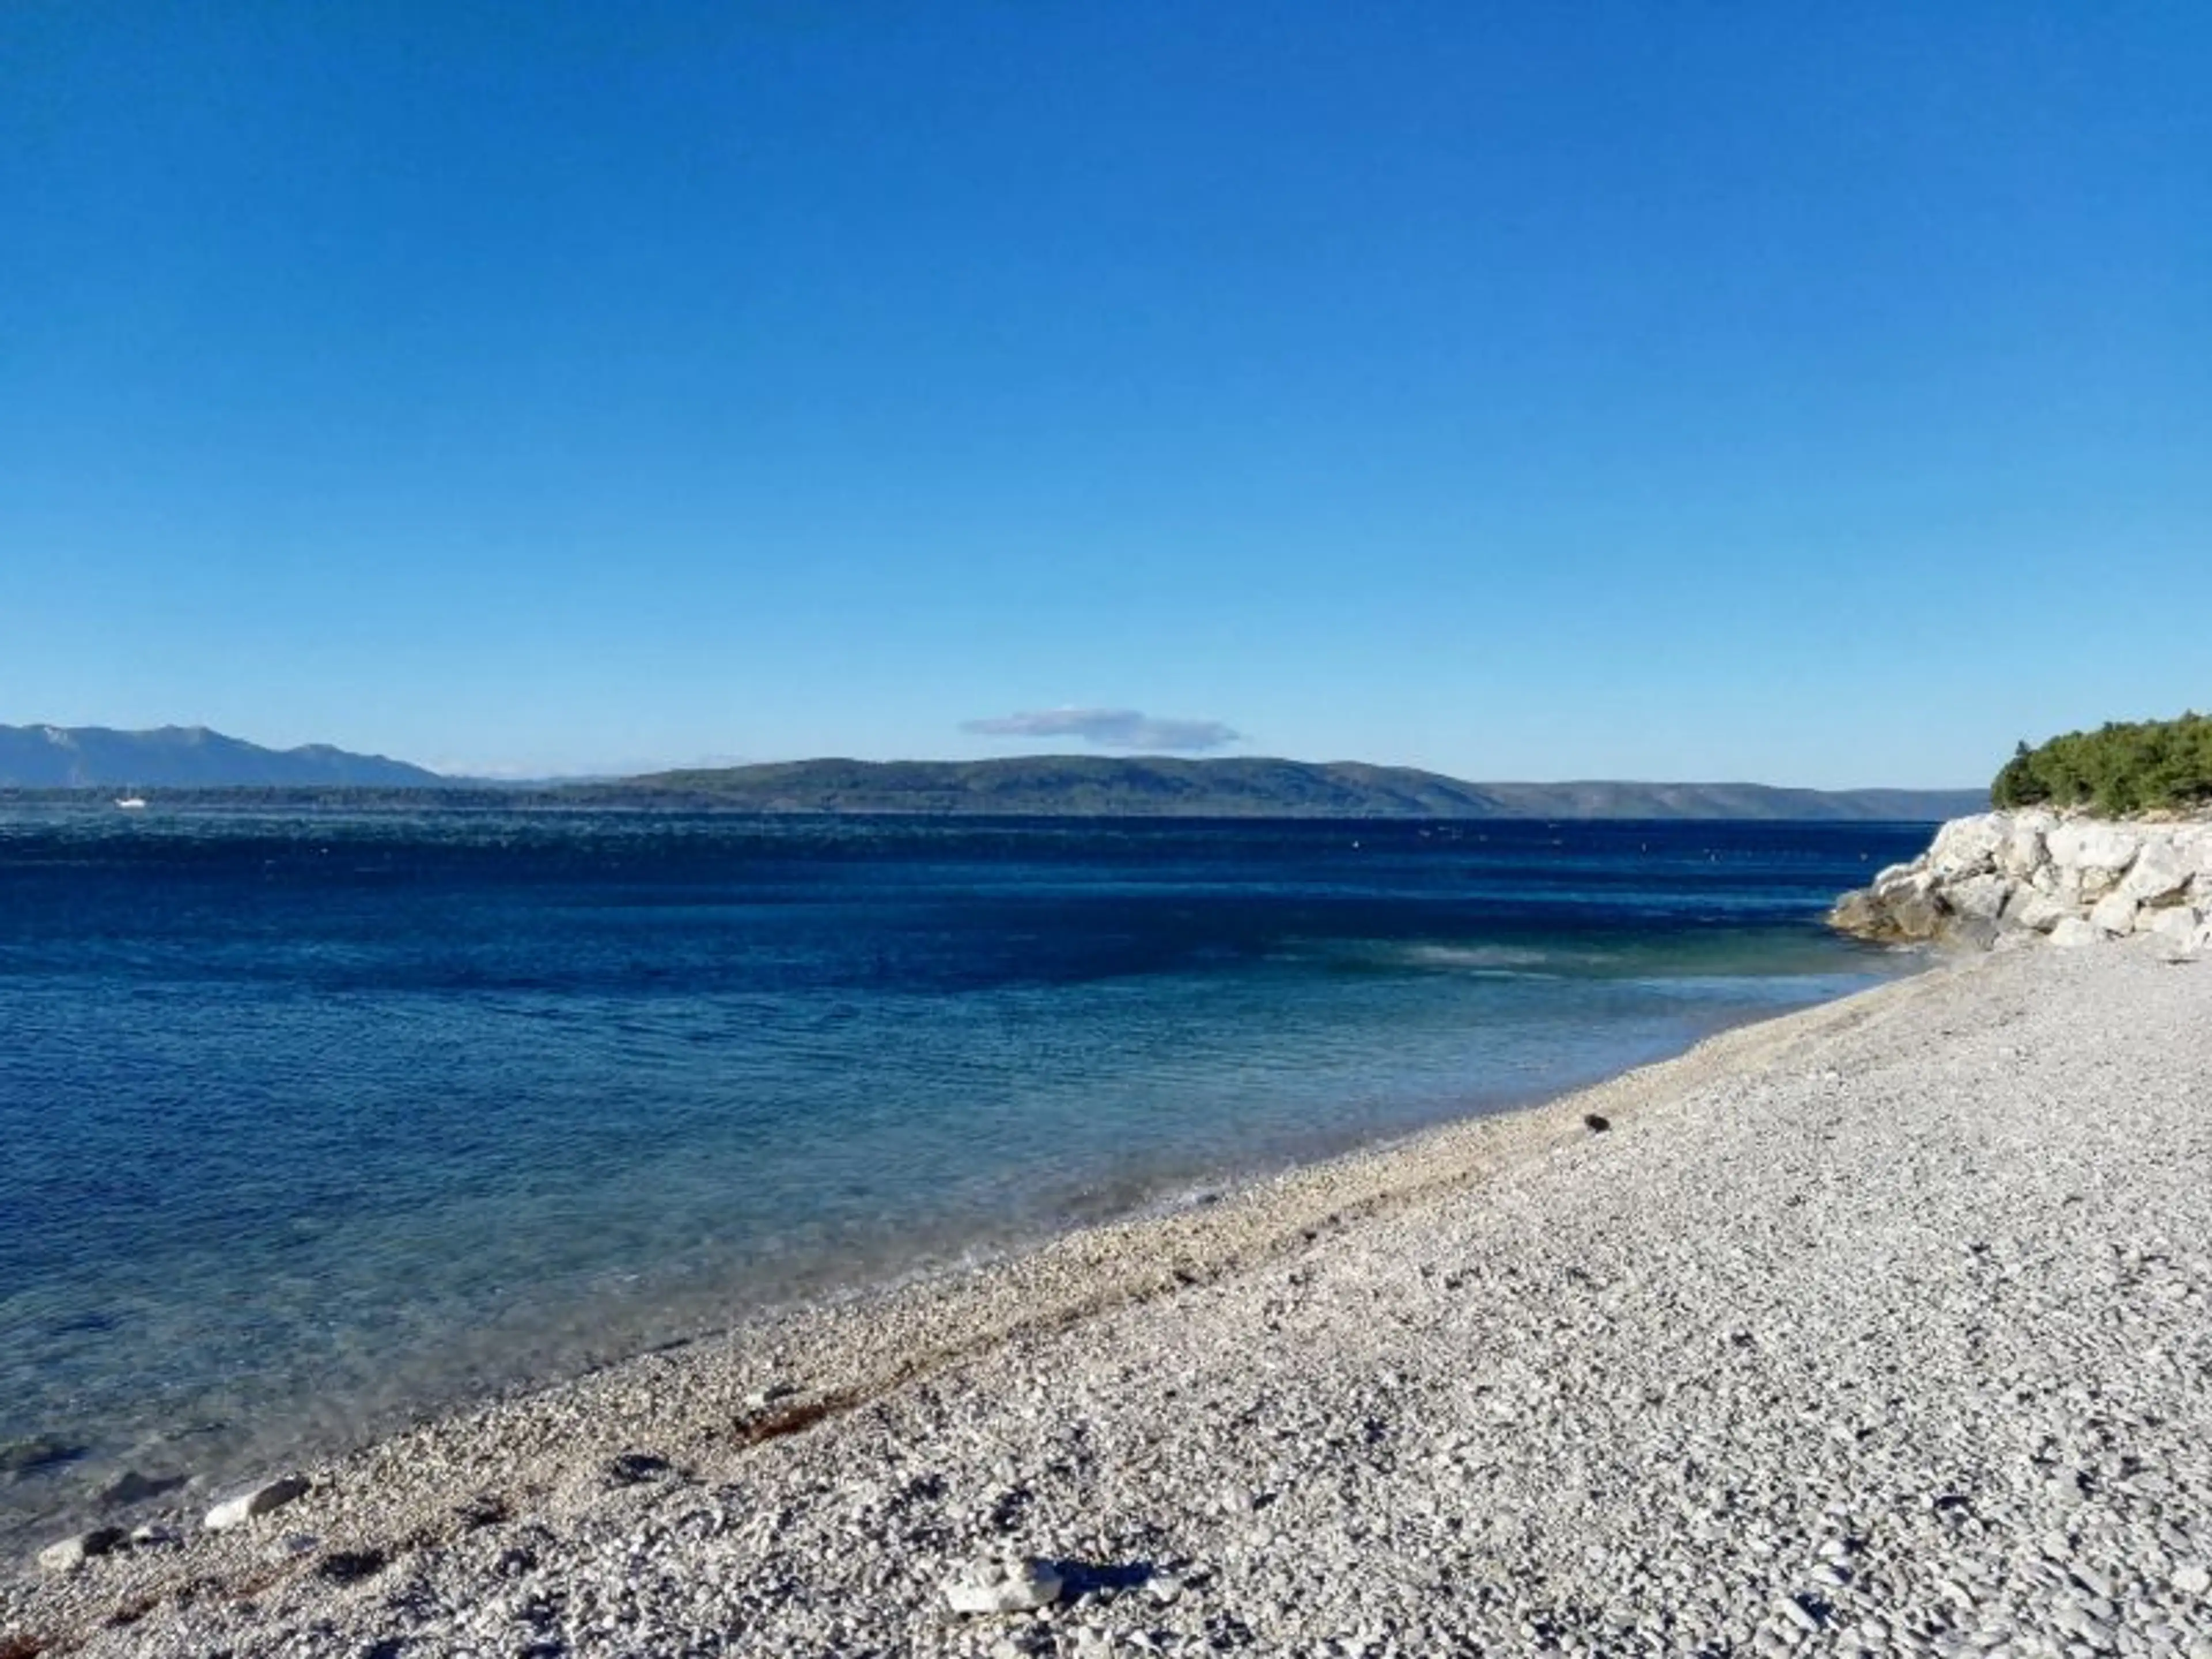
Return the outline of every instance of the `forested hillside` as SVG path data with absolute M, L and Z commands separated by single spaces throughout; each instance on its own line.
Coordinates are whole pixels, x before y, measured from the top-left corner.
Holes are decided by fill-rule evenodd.
M 2160 809 L 2183 809 L 2212 802 L 2212 718 L 2189 712 L 2176 720 L 2107 724 L 2094 732 L 2065 733 L 2031 749 L 2024 741 L 1991 786 L 1992 802 L 2001 809 L 2039 804 L 2093 806 L 2100 812 L 2117 815 Z

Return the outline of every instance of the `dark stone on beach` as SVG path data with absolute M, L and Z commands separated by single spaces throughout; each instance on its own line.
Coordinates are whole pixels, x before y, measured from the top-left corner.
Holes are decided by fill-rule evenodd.
M 1586 1128 L 1594 1133 L 1601 1133 L 1608 1131 L 1612 1127 L 1609 1119 L 1599 1114 L 1589 1113 L 1583 1115 L 1583 1121 Z
M 511 1518 L 511 1506 L 506 1498 L 495 1492 L 481 1492 L 455 1510 L 455 1520 L 463 1531 L 474 1531 L 504 1523 Z
M 353 1583 L 373 1576 L 383 1569 L 388 1559 L 382 1551 L 371 1549 L 358 1551 L 335 1551 L 325 1556 L 317 1565 L 315 1571 L 318 1576 L 330 1582 L 342 1584 Z
M 102 1527 L 68 1538 L 46 1547 L 39 1553 L 40 1565 L 50 1571 L 66 1571 L 81 1565 L 88 1559 L 109 1554 L 127 1543 L 126 1534 L 119 1528 Z
M 620 1455 L 612 1460 L 609 1467 L 609 1476 L 618 1485 L 633 1485 L 670 1474 L 672 1466 L 665 1458 L 643 1452 L 631 1452 Z

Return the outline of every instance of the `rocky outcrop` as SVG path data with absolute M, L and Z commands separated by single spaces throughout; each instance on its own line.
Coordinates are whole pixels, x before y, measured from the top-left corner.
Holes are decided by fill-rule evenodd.
M 2042 938 L 2065 946 L 2139 934 L 2153 934 L 2181 950 L 2212 951 L 2212 822 L 2114 822 L 2029 810 L 1978 815 L 1946 823 L 1919 859 L 1883 870 L 1869 887 L 1844 895 L 1829 915 L 1830 925 L 1854 935 L 1887 942 L 1946 941 L 1985 948 L 2007 937 Z

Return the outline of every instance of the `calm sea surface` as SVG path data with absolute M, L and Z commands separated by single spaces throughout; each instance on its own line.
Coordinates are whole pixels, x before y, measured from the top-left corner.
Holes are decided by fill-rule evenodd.
M 562 1373 L 778 1304 L 927 1269 L 1307 1157 L 1548 1094 L 1679 1049 L 1718 1027 L 1846 993 L 1911 964 L 1826 935 L 1816 918 L 1834 893 L 1925 845 L 1927 825 L 964 823 L 447 811 L 345 816 L 0 808 L 0 1530 L 48 1522 L 126 1470 L 216 1480 L 351 1441 L 432 1406 Z

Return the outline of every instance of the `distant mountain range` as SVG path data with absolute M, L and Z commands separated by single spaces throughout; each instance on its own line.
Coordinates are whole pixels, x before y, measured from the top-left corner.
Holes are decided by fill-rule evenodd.
M 0 787 L 23 788 L 198 788 L 241 786 L 319 787 L 423 787 L 447 783 L 437 773 L 381 757 L 359 755 L 319 744 L 277 751 L 197 726 L 125 732 L 106 727 L 0 726 Z
M 276 751 L 196 726 L 125 732 L 100 727 L 0 726 L 0 789 L 94 788 L 299 795 L 436 789 L 516 804 L 711 809 L 769 813 L 1165 817 L 1662 818 L 1936 821 L 1987 809 L 1986 790 L 1808 790 L 1755 785 L 1620 782 L 1473 783 L 1413 769 L 1256 758 L 1192 759 L 1081 756 L 1026 757 L 969 762 L 867 762 L 831 759 L 669 772 L 583 784 L 502 786 L 448 777 L 399 762 L 319 744 Z
M 598 798 L 774 812 L 1234 817 L 1698 818 L 1933 821 L 1987 810 L 1987 790 L 1865 790 L 1830 792 L 1743 784 L 1673 784 L 1631 782 L 1473 783 L 1411 769 L 1255 758 L 1188 759 L 1065 756 L 957 762 L 865 762 L 831 759 L 649 775 L 577 791 Z

